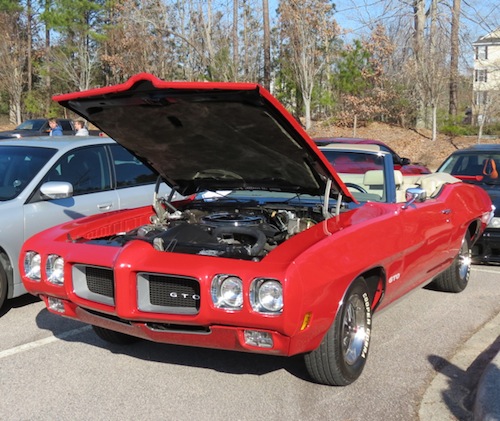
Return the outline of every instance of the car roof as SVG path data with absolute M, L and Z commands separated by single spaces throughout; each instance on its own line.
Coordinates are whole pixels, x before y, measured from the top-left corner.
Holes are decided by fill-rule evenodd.
M 500 144 L 477 144 L 464 149 L 461 149 L 454 152 L 455 153 L 460 153 L 473 152 L 475 151 L 480 152 L 491 151 L 500 152 Z
M 385 143 L 379 140 L 368 138 L 361 138 L 339 137 L 317 137 L 312 139 L 318 143 L 326 143 L 330 142 L 337 143 L 360 144 L 374 144 L 385 145 Z
M 116 143 L 114 140 L 108 137 L 94 136 L 80 136 L 69 135 L 65 136 L 41 136 L 16 139 L 0 140 L 0 146 L 18 146 L 41 147 L 59 149 L 71 149 L 76 147 L 93 145 L 98 144 L 112 144 Z
M 319 149 L 327 151 L 329 150 L 352 151 L 380 152 L 384 152 L 382 148 L 378 145 L 372 144 L 337 144 L 334 143 L 323 146 L 320 146 Z

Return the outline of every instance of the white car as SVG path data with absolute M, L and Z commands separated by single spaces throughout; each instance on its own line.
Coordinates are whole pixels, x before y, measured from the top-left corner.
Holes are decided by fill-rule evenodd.
M 20 248 L 25 240 L 38 232 L 63 222 L 94 214 L 148 205 L 152 202 L 158 175 L 112 139 L 103 137 L 87 137 L 64 136 L 55 138 L 47 137 L 30 138 L 26 140 L 0 140 L 0 309 L 6 300 L 26 293 L 17 269 Z M 160 187 L 160 195 L 169 194 L 170 188 L 163 183 Z

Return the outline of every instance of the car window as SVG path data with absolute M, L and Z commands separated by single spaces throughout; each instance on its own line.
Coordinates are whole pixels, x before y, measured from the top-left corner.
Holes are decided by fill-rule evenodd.
M 111 180 L 109 164 L 104 146 L 96 146 L 77 149 L 65 154 L 47 174 L 44 181 L 65 181 L 70 182 L 73 186 L 73 194 L 77 195 L 102 191 L 111 189 Z
M 16 130 L 30 130 L 37 131 L 41 129 L 44 123 L 44 120 L 26 120 L 26 121 L 22 123 L 18 126 L 17 125 Z
M 0 146 L 0 201 L 9 200 L 17 197 L 38 173 L 41 169 L 56 152 L 56 149 L 16 146 Z
M 59 121 L 59 125 L 60 124 L 63 131 L 72 131 L 73 129 L 70 122 L 66 120 L 61 120 L 63 121 Z
M 459 154 L 453 155 L 446 160 L 439 170 L 439 172 L 444 172 L 452 175 L 463 176 L 486 177 L 497 176 L 493 178 L 498 178 L 498 173 L 500 170 L 500 154 L 484 152 L 479 153 Z
M 111 148 L 117 182 L 117 188 L 135 186 L 155 183 L 158 175 L 146 166 L 127 150 L 119 145 L 112 145 Z

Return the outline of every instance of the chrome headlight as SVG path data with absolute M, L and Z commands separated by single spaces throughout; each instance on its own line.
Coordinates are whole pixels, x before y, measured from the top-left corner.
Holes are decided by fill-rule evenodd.
M 500 228 L 500 217 L 493 217 L 490 221 L 487 227 L 489 228 L 498 229 Z
M 45 268 L 46 272 L 47 280 L 52 283 L 56 285 L 63 285 L 64 281 L 64 259 L 57 255 L 53 254 L 48 256 Z
M 252 308 L 256 311 L 266 313 L 281 313 L 283 308 L 283 289 L 281 284 L 279 281 L 272 279 L 259 278 L 252 281 L 250 292 L 250 300 Z
M 25 254 L 24 261 L 24 268 L 25 276 L 30 279 L 36 281 L 40 281 L 41 277 L 41 255 L 33 251 L 29 251 Z
M 218 275 L 213 278 L 211 288 L 212 299 L 215 306 L 221 308 L 235 310 L 240 310 L 243 305 L 243 284 L 241 278 L 231 275 Z

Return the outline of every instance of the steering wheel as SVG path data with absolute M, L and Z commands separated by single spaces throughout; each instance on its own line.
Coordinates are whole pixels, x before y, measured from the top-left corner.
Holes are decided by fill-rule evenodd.
M 345 182 L 346 187 L 355 189 L 356 190 L 362 193 L 368 193 L 364 188 L 354 183 L 348 183 L 350 182 L 346 183 Z

